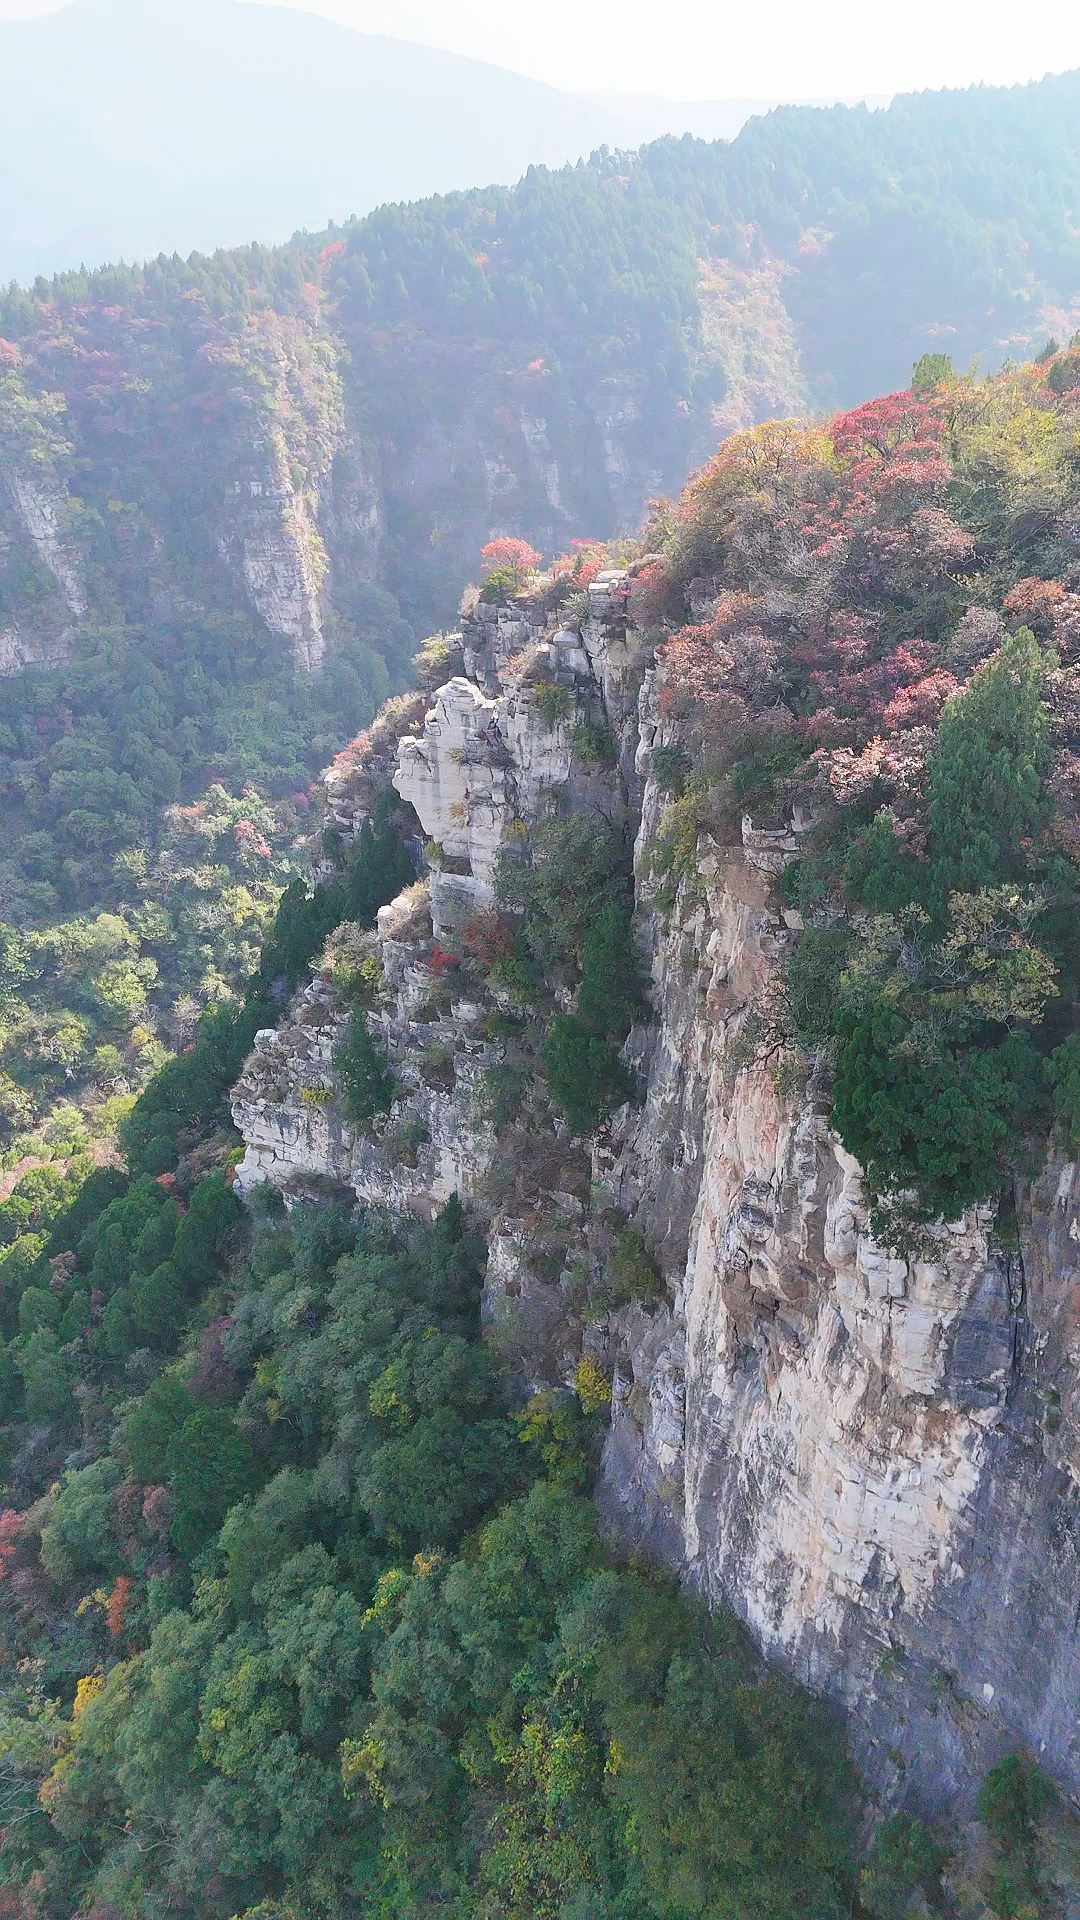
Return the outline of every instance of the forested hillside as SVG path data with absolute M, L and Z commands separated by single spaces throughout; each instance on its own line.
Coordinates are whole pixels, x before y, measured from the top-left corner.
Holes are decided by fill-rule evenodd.
M 9 343 L 7 448 L 101 511 L 110 498 L 129 512 L 107 530 L 133 567 L 142 560 L 133 508 L 173 547 L 178 521 L 241 539 L 235 490 L 251 497 L 243 419 L 284 454 L 269 497 L 300 518 L 311 492 L 335 566 L 329 593 L 350 612 L 347 575 L 366 566 L 423 627 L 448 616 L 476 546 L 491 530 L 520 533 L 546 552 L 573 533 L 613 534 L 637 523 L 647 494 L 679 486 L 689 465 L 710 453 L 719 430 L 788 411 L 844 405 L 896 386 L 924 350 L 995 364 L 1071 331 L 1080 255 L 1071 215 L 1078 189 L 1077 78 L 1068 75 L 1023 88 L 905 96 L 886 111 L 785 108 L 751 123 L 733 144 L 670 140 L 554 172 L 533 167 L 521 184 L 393 207 L 287 247 L 68 274 L 4 301 L 0 329 Z M 123 595 L 119 555 L 97 557 Z M 198 447 L 200 490 L 183 492 Z M 72 444 L 70 476 L 58 443 Z

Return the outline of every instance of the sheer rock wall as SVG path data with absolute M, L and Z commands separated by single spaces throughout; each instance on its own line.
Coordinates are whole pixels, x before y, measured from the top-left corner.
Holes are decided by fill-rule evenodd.
M 478 608 L 463 634 L 464 670 L 413 713 L 393 766 L 378 743 L 328 780 L 332 818 L 346 828 L 390 775 L 443 850 L 422 911 L 415 892 L 380 912 L 378 940 L 393 1000 L 377 1018 L 405 1089 L 400 1113 L 420 1114 L 431 1138 L 408 1169 L 386 1154 L 400 1111 L 373 1137 L 347 1126 L 334 1107 L 332 1039 L 345 1014 L 325 980 L 300 994 L 285 1027 L 259 1038 L 233 1107 L 247 1143 L 241 1187 L 269 1178 L 289 1196 L 344 1186 L 362 1201 L 429 1210 L 457 1187 L 489 1212 L 488 1314 L 495 1320 L 509 1301 L 548 1330 L 533 1346 L 533 1384 L 567 1381 L 584 1346 L 612 1375 L 612 1412 L 598 1497 L 612 1533 L 675 1566 L 712 1601 L 732 1604 L 770 1655 L 845 1705 L 858 1758 L 881 1801 L 933 1813 L 969 1801 L 988 1764 L 1010 1746 L 1028 1744 L 1068 1793 L 1079 1794 L 1080 1168 L 1054 1157 L 1020 1195 L 1018 1245 L 1001 1247 L 988 1208 L 950 1226 L 939 1260 L 895 1259 L 870 1236 L 860 1170 L 830 1127 L 826 1091 L 814 1081 L 785 1088 L 746 1042 L 747 1017 L 793 936 L 776 881 L 803 824 L 777 834 L 746 824 L 736 845 L 700 844 L 698 876 L 662 914 L 649 877 L 648 849 L 665 804 L 650 771 L 663 730 L 653 654 L 625 619 L 625 581 L 601 579 L 580 629 L 526 620 L 517 608 Z M 460 1004 L 425 1022 L 431 931 L 453 944 L 470 915 L 490 902 L 498 847 L 543 809 L 553 788 L 566 806 L 599 806 L 636 826 L 639 942 L 651 978 L 652 1020 L 632 1031 L 624 1053 L 641 1078 L 643 1105 L 625 1107 L 591 1144 L 591 1178 L 573 1192 L 556 1169 L 530 1213 L 489 1202 L 495 1143 L 477 1117 L 476 1088 L 499 1051 L 476 1007 Z M 569 1278 L 574 1260 L 603 1264 L 605 1210 L 616 1207 L 648 1236 L 665 1272 L 665 1295 L 582 1324 Z M 529 680 L 572 690 L 577 715 L 609 720 L 619 744 L 619 765 L 600 774 L 574 759 L 568 720 L 544 721 Z M 453 1058 L 453 1086 L 431 1086 L 424 1051 L 434 1041 Z M 554 1266 L 535 1257 L 544 1220 L 560 1227 Z
M 809 1684 L 844 1700 L 864 1771 L 881 1794 L 933 1813 L 969 1796 L 987 1766 L 1007 1748 L 1025 1742 L 1067 1789 L 1080 1789 L 1075 1702 L 1080 1674 L 1076 1390 L 1080 1171 L 1055 1159 L 1022 1199 L 1020 1248 L 996 1246 L 989 1209 L 950 1226 L 940 1261 L 894 1259 L 869 1234 L 859 1169 L 831 1129 L 815 1084 L 779 1094 L 766 1064 L 743 1062 L 737 1042 L 755 993 L 789 937 L 772 886 L 746 847 L 716 849 L 702 860 L 702 891 L 651 932 L 656 1026 L 647 1043 L 647 1102 L 627 1115 L 602 1169 L 606 1189 L 665 1248 L 677 1277 L 672 1300 L 648 1323 L 632 1327 L 618 1349 L 600 1501 L 619 1537 L 673 1558 L 710 1601 L 731 1603 L 764 1647 Z

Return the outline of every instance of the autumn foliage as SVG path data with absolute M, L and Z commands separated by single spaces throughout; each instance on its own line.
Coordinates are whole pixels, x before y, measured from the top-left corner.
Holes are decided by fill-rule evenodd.
M 106 1607 L 106 1622 L 111 1639 L 117 1638 L 121 1632 L 131 1593 L 133 1582 L 129 1576 L 120 1575 L 114 1583 Z
M 500 537 L 489 542 L 481 549 L 481 568 L 483 574 L 506 570 L 522 576 L 540 564 L 542 556 L 524 540 L 510 537 Z
M 1056 1102 L 1074 1138 L 1080 1127 L 1080 943 L 1073 933 L 1080 896 L 1080 500 L 1073 450 L 1080 421 L 1080 391 L 1070 353 L 984 382 L 943 375 L 927 388 L 887 394 L 817 427 L 781 420 L 732 436 L 686 487 L 659 551 L 645 554 L 636 599 L 661 626 L 659 696 L 665 753 L 679 753 L 692 790 L 672 800 L 658 839 L 657 870 L 687 876 L 701 822 L 733 835 L 740 819 L 799 828 L 800 852 L 782 882 L 802 930 L 784 964 L 788 1040 L 820 1053 L 834 1077 L 833 1121 L 876 1192 L 878 1230 L 900 1240 L 996 1191 L 1027 1128 L 1048 1128 Z

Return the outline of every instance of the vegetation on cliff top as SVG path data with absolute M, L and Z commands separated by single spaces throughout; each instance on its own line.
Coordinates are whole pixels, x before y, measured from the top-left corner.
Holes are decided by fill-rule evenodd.
M 667 755 L 682 753 L 658 850 L 670 886 L 692 868 L 693 841 L 705 823 L 723 837 L 746 811 L 760 825 L 797 823 L 798 856 L 782 878 L 785 901 L 805 929 L 791 939 L 784 991 L 759 1012 L 765 1051 L 801 1046 L 831 1068 L 834 1122 L 878 1194 L 880 1223 L 895 1235 L 993 1196 L 1022 1164 L 1026 1139 L 1041 1147 L 1056 1111 L 1071 1138 L 1076 1126 L 1080 945 L 1076 936 L 1080 842 L 1080 342 L 991 380 L 957 379 L 940 359 L 917 366 L 915 386 L 814 427 L 779 422 L 733 438 L 690 484 L 633 588 L 638 614 L 663 649 Z

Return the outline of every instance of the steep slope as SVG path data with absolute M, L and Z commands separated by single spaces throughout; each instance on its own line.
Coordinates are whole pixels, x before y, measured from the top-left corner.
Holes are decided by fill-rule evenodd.
M 0 1206 L 0 1407 L 7 1509 L 0 1518 L 0 1748 L 9 1818 L 0 1830 L 5 1893 L 64 1920 L 107 1902 L 121 1916 L 405 1915 L 602 1913 L 627 1920 L 911 1920 L 1076 1920 L 1077 1239 L 1080 529 L 1077 501 L 1080 347 L 985 381 L 923 363 L 911 388 L 812 426 L 776 422 L 735 435 L 632 545 L 579 547 L 546 569 L 520 540 L 492 542 L 457 631 L 420 649 L 417 691 L 398 696 L 327 770 L 311 851 L 317 884 L 288 888 L 243 1002 L 207 1015 L 122 1123 L 126 1167 L 30 1170 Z M 861 1800 L 844 1759 L 841 1710 L 863 1781 Z
M 728 442 L 626 567 L 535 576 L 503 607 L 493 586 L 448 644 L 461 663 L 387 763 L 385 742 L 361 743 L 328 777 L 328 804 L 347 839 L 388 777 L 432 838 L 430 880 L 382 910 L 363 950 L 383 994 L 359 1001 L 347 928 L 285 1027 L 259 1036 L 232 1108 L 248 1145 L 239 1184 L 309 1198 L 324 1184 L 380 1206 L 425 1208 L 453 1190 L 472 1196 L 490 1220 L 486 1310 L 501 1348 L 537 1390 L 571 1382 L 587 1364 L 611 1382 L 601 1502 L 615 1535 L 659 1553 L 810 1683 L 843 1699 L 864 1771 L 884 1800 L 929 1815 L 969 1806 L 985 1769 L 1019 1744 L 1075 1797 L 1077 1437 L 1075 1059 L 1080 973 L 1075 927 L 1077 560 L 1074 449 L 1080 358 L 1076 349 L 994 382 L 949 382 L 869 404 L 819 430 L 768 426 Z M 627 943 L 631 833 L 638 952 L 650 975 L 650 1011 L 642 1003 Z

